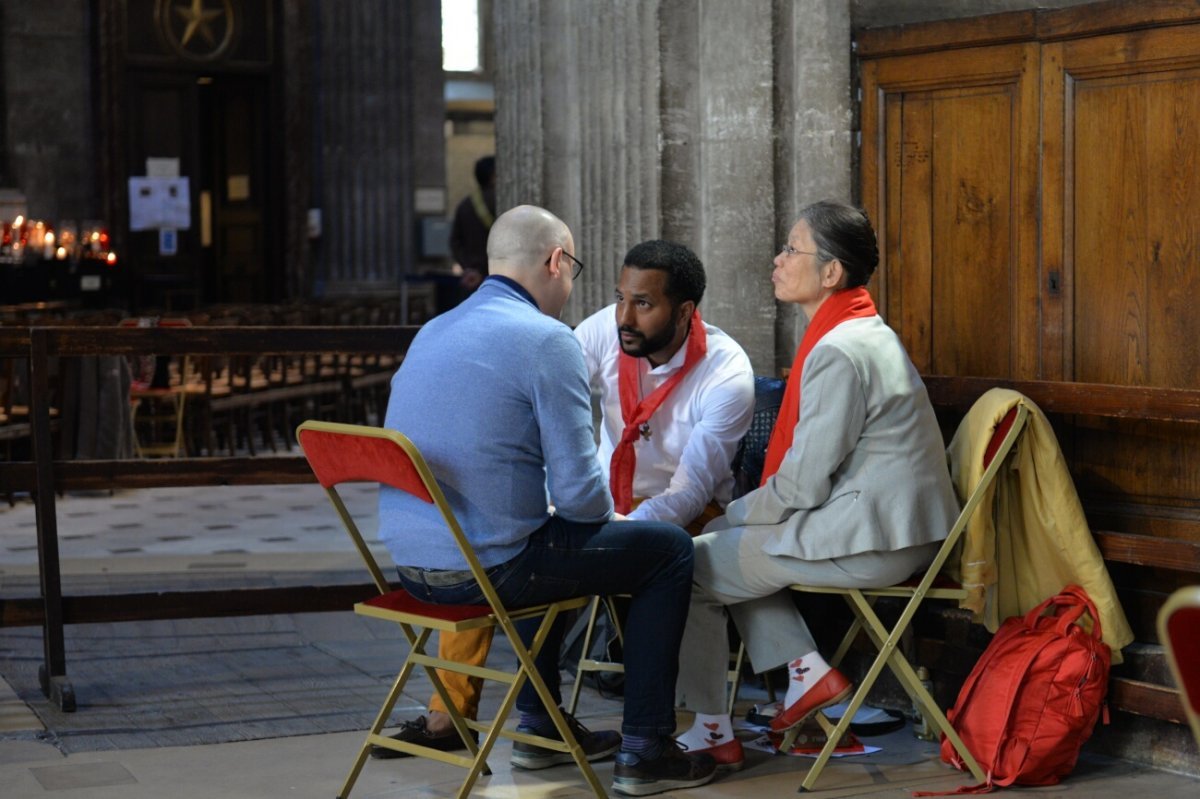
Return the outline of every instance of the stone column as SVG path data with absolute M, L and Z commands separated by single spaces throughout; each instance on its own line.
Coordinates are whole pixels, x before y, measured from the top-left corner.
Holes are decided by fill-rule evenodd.
M 497 54 L 496 83 L 497 175 L 498 211 L 520 204 L 539 204 L 561 217 L 575 233 L 577 253 L 587 266 L 563 315 L 572 324 L 611 301 L 622 258 L 631 245 L 659 235 L 658 3 L 635 0 L 512 0 L 493 4 Z
M 563 317 L 573 323 L 610 300 L 624 252 L 638 241 L 659 236 L 692 246 L 705 263 L 709 284 L 701 312 L 740 341 L 759 373 L 768 374 L 791 361 L 798 331 L 789 308 L 779 328 L 770 275 L 772 257 L 802 203 L 824 196 L 849 198 L 850 170 L 849 6 L 846 0 L 659 0 L 650 3 L 633 0 L 511 0 L 495 4 L 498 185 L 500 209 L 524 202 L 540 204 L 560 215 L 576 232 L 578 253 L 589 265 Z
M 317 192 L 312 201 L 323 210 L 323 234 L 317 250 L 317 269 L 328 295 L 398 290 L 405 274 L 413 272 L 417 249 L 414 193 L 417 188 L 444 188 L 443 73 L 441 68 L 440 3 L 436 0 L 413 0 L 404 4 L 385 0 L 357 0 L 351 4 L 321 0 L 313 14 L 316 41 L 313 46 L 315 95 L 313 102 Z
M 775 197 L 777 212 L 774 247 L 778 251 L 802 207 L 821 199 L 855 200 L 857 193 L 852 186 L 851 42 L 849 4 L 844 0 L 776 0 L 776 26 L 773 37 L 776 54 L 774 75 L 776 112 L 775 169 Z M 777 346 L 776 359 L 780 367 L 790 366 L 807 321 L 797 306 L 780 303 L 775 328 Z
M 769 276 L 775 236 L 772 82 L 772 7 L 766 2 L 709 0 L 663 0 L 660 10 L 661 23 L 663 150 L 663 235 L 693 247 L 706 266 L 708 285 L 701 313 L 742 343 L 758 373 L 774 372 L 774 300 Z

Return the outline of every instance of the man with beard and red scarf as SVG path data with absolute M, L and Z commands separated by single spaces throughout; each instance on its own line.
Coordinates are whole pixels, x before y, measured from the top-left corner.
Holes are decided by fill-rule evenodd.
M 739 442 L 751 423 L 754 407 L 754 379 L 750 362 L 741 347 L 728 334 L 702 321 L 699 308 L 707 282 L 701 261 L 687 247 L 670 241 L 652 240 L 634 246 L 626 255 L 616 291 L 616 303 L 587 318 L 575 329 L 593 386 L 599 389 L 602 417 L 598 455 L 618 510 L 633 519 L 668 521 L 686 527 L 694 536 L 730 502 L 733 483 L 731 464 Z

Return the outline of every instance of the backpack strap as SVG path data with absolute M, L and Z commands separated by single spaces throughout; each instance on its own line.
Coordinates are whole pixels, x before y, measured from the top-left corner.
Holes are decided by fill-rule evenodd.
M 1036 622 L 1046 609 L 1052 606 L 1068 609 L 1066 613 L 1055 613 L 1059 620 L 1055 627 L 1055 632 L 1063 636 L 1068 634 L 1070 626 L 1076 622 L 1086 610 L 1093 623 L 1090 635 L 1097 640 L 1102 640 L 1102 627 L 1098 611 L 1087 593 L 1079 586 L 1073 584 L 1065 587 L 1057 594 L 1047 599 L 1031 610 L 1024 617 L 1025 625 L 1031 630 L 1036 628 Z

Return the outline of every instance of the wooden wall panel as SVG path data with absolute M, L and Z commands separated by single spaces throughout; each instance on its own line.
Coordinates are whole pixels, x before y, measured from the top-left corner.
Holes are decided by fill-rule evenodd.
M 1200 72 L 1077 81 L 1073 97 L 1075 171 L 1070 187 L 1074 202 L 1074 251 L 1075 379 L 1081 381 L 1169 387 L 1197 388 L 1197 342 L 1200 338 L 1200 316 L 1193 311 L 1200 294 L 1200 270 L 1196 269 L 1200 226 L 1200 190 L 1194 177 L 1200 137 L 1196 120 L 1200 110 Z
M 1144 235 L 1146 230 L 1147 132 L 1141 123 L 1145 116 L 1145 98 L 1137 85 L 1100 86 L 1077 83 L 1074 95 L 1074 184 L 1067 187 L 1073 196 L 1073 282 L 1075 293 L 1074 377 L 1076 381 L 1146 386 L 1147 349 L 1146 304 L 1147 265 Z
M 1016 283 L 1012 219 L 1014 156 L 1014 90 L 1010 85 L 944 93 L 935 105 L 933 164 L 933 343 L 932 373 L 965 376 L 1011 376 L 1015 328 L 1012 310 L 1015 303 Z
M 889 58 L 869 63 L 864 70 L 864 177 L 863 198 L 873 219 L 881 220 L 882 265 L 878 291 L 884 312 L 921 371 L 956 375 L 1037 377 L 1037 338 L 1024 331 L 1037 328 L 1037 239 L 1015 221 L 1035 218 L 1037 206 L 1036 158 L 1038 127 L 1037 49 L 1024 44 L 959 51 L 951 56 L 936 53 Z
M 1148 217 L 1149 255 L 1148 286 L 1149 304 L 1148 329 L 1150 342 L 1149 385 L 1200 388 L 1200 315 L 1195 304 L 1200 300 L 1200 181 L 1196 179 L 1200 146 L 1200 71 L 1191 71 L 1148 86 L 1146 128 L 1159 133 L 1148 140 Z
M 1200 293 L 1200 190 L 1194 178 L 1200 138 L 1200 25 L 1094 37 L 1048 46 L 1043 65 L 1044 108 L 1062 111 L 1044 115 L 1043 139 L 1052 150 L 1062 147 L 1063 162 L 1043 161 L 1047 185 L 1061 200 L 1061 206 L 1046 206 L 1047 233 L 1054 234 L 1055 214 L 1062 213 L 1062 239 L 1047 235 L 1043 241 L 1047 260 L 1061 259 L 1066 297 L 1061 344 L 1065 379 L 1121 385 L 1200 388 L 1200 314 L 1195 312 Z M 1200 472 L 1186 467 L 1200 448 L 1200 432 L 1192 425 L 1081 420 L 1075 425 L 1069 448 L 1079 490 L 1092 503 L 1125 503 L 1125 510 L 1116 512 L 1133 524 L 1146 506 L 1196 519 L 1200 514 Z M 1053 342 L 1043 342 L 1044 356 L 1054 360 Z
M 1030 12 L 864 32 L 860 39 L 863 94 L 862 194 L 876 220 L 882 220 L 881 304 L 924 374 L 1033 377 L 1025 386 L 1091 384 L 1200 390 L 1200 120 L 1200 4 L 1153 0 L 1137 3 L 1112 1 L 1068 10 Z M 1196 579 L 1194 552 L 1200 537 L 1200 426 L 1185 408 L 1173 416 L 1146 412 L 1131 396 L 1111 404 L 1089 395 L 1081 405 L 1103 416 L 1068 415 L 1052 397 L 1046 407 L 1130 622 L 1140 642 L 1155 642 L 1154 618 L 1168 591 Z M 1114 683 L 1115 708 L 1178 720 L 1157 696 L 1169 696 L 1160 667 L 1134 656 Z M 1125 733 L 1123 747 L 1144 747 L 1144 732 Z M 1130 684 L 1152 688 L 1141 697 L 1127 696 Z M 927 147 L 928 165 L 915 156 Z
M 888 100 L 890 130 L 899 132 L 888 140 L 889 156 L 887 160 L 889 195 L 896 198 L 887 208 L 892 223 L 889 227 L 888 249 L 899 256 L 890 261 L 895 271 L 903 270 L 903 278 L 898 274 L 889 282 L 888 317 L 900 332 L 902 339 L 918 369 L 931 370 L 933 365 L 932 248 L 932 123 L 932 105 L 928 93 L 916 92 L 912 96 L 892 95 Z

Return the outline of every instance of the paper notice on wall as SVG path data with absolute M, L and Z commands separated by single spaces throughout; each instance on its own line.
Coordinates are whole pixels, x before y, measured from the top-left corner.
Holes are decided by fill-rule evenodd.
M 187 177 L 130 177 L 129 185 L 130 230 L 135 231 L 168 228 L 187 230 L 191 226 L 189 182 Z
M 146 176 L 151 177 L 178 177 L 180 169 L 180 158 L 162 158 L 148 157 L 146 160 Z

